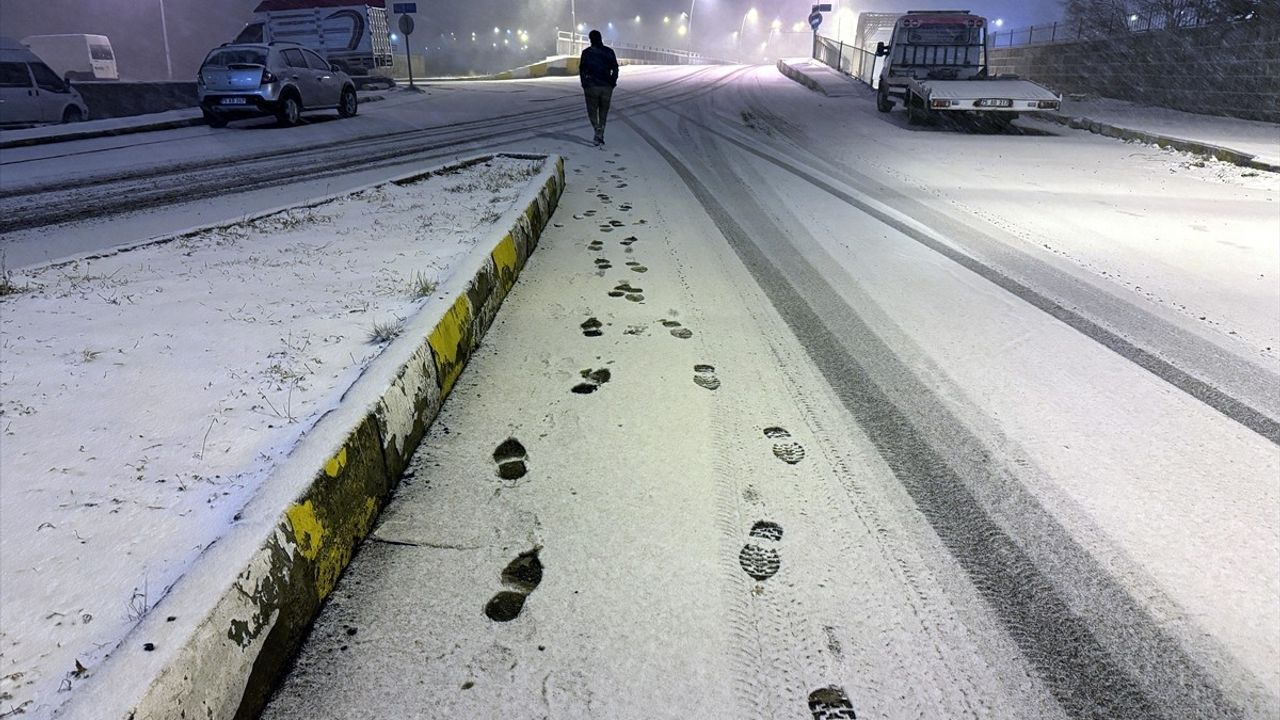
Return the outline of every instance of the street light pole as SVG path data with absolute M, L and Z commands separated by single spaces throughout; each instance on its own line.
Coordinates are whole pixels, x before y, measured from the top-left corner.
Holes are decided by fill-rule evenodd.
M 693 48 L 693 36 L 692 31 L 693 13 L 696 2 L 696 0 L 691 0 L 690 8 L 687 26 L 687 31 L 689 46 L 689 50 L 692 54 Z
M 164 6 L 164 0 L 159 0 L 160 13 L 160 17 L 162 25 L 162 35 L 164 47 L 168 79 L 173 81 L 173 73 L 170 46 L 167 30 L 167 25 Z
M 571 45 L 571 55 L 579 55 L 578 44 L 578 33 L 579 35 L 578 25 L 576 21 L 576 0 L 570 0 L 571 6 L 571 18 L 572 22 L 571 31 L 571 36 L 572 40 Z

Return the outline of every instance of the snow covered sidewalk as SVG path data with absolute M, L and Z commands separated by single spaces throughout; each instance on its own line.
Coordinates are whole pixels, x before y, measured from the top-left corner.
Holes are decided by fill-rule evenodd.
M 51 125 L 0 131 L 0 149 L 23 147 L 70 141 L 173 129 L 205 125 L 200 108 L 193 107 L 183 109 L 123 117 L 94 120 L 70 124 Z M 387 96 L 382 94 L 366 95 L 362 93 L 359 97 L 360 103 L 372 103 L 386 100 Z
M 1196 114 L 1166 108 L 1152 107 L 1106 98 L 1085 100 L 1064 99 L 1060 115 L 1066 118 L 1080 118 L 1086 125 L 1097 123 L 1128 131 L 1224 149 L 1251 156 L 1259 163 L 1280 170 L 1280 126 L 1269 123 L 1228 117 Z
M 780 72 L 791 79 L 815 91 L 830 97 L 840 97 L 864 94 L 868 89 L 852 78 L 812 59 L 801 58 L 779 59 L 777 66 Z
M 58 142 L 179 128 L 205 124 L 198 107 L 176 110 L 125 117 L 86 121 L 78 123 L 46 126 L 0 131 L 0 149 L 44 144 Z
M 263 482 L 420 309 L 435 297 L 523 194 L 546 160 L 498 157 L 402 184 L 386 184 L 321 203 L 156 243 L 7 277 L 0 326 L 3 360 L 0 370 L 0 508 L 0 716 L 18 710 L 42 716 L 58 705 L 148 613 L 204 550 L 222 537 Z

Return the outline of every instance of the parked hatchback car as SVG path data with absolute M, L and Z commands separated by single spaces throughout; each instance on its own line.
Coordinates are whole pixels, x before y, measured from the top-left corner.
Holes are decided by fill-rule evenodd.
M 50 123 L 81 121 L 88 118 L 88 109 L 79 92 L 61 78 L 30 50 L 11 39 L 0 37 L 0 126 L 26 126 Z
M 199 70 L 197 79 L 200 105 L 209 126 L 223 127 L 232 119 L 257 116 L 275 116 L 281 126 L 297 125 L 304 110 L 336 109 L 342 118 L 357 114 L 358 104 L 354 81 L 345 73 L 336 69 L 318 54 L 295 43 L 273 42 L 268 44 L 226 44 L 210 52 Z

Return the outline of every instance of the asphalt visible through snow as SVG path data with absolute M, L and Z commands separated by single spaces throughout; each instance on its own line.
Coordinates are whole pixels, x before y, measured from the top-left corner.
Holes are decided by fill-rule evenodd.
M 493 148 L 565 154 L 570 185 L 547 233 L 371 535 L 344 576 L 263 717 L 548 718 L 1271 718 L 1280 714 L 1280 404 L 1277 363 L 1264 328 L 1277 309 L 1276 292 L 1245 287 L 1246 278 L 1280 272 L 1264 240 L 1275 237 L 1277 183 L 1224 169 L 1186 169 L 1177 155 L 1026 121 L 1012 136 L 908 129 L 899 117 L 875 114 L 872 96 L 823 99 L 763 68 L 679 68 L 624 73 L 606 149 L 592 149 L 571 80 L 451 85 L 420 100 L 371 105 L 348 143 L 342 121 L 300 129 L 310 137 L 243 128 L 192 136 L 190 153 L 125 169 L 112 162 L 132 140 L 82 146 L 101 175 L 58 189 L 75 158 L 23 156 L 24 182 L 5 181 L 7 242 L 27 248 L 37 231 L 90 235 L 73 224 L 101 211 L 96 228 L 185 227 L 199 198 L 229 216 L 254 203 L 351 185 L 408 165 Z M 1179 195 L 1196 226 L 1248 222 L 1232 239 L 1258 247 L 1212 273 L 1163 253 L 1183 236 L 1144 198 Z M 1125 283 L 1144 258 L 1116 239 L 1040 229 L 1111 211 L 1144 216 L 1154 243 L 1141 293 Z M 1137 191 L 1129 197 L 1098 187 L 1099 177 L 1122 178 Z M 1021 216 L 993 188 L 1028 194 Z M 964 174 L 974 157 L 1002 160 Z M 938 172 L 908 164 L 929 156 Z

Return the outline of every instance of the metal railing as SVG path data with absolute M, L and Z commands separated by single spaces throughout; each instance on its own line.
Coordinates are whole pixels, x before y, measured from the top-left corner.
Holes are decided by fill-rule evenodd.
M 878 79 L 883 60 L 873 52 L 826 37 L 817 34 L 814 39 L 813 58 L 845 74 L 855 78 L 874 88 L 878 88 Z
M 1014 29 L 990 32 L 991 47 L 998 48 L 1100 39 L 1168 29 L 1201 27 L 1222 22 L 1222 17 L 1210 14 L 1196 5 L 1190 5 L 1179 10 L 1138 13 L 1114 13 L 1089 20 L 1052 22 Z
M 723 61 L 712 59 L 695 52 L 675 49 L 629 43 L 614 43 L 609 46 L 614 50 L 619 59 L 652 64 L 723 64 Z M 590 43 L 588 36 L 566 31 L 557 31 L 556 55 L 578 56 Z

